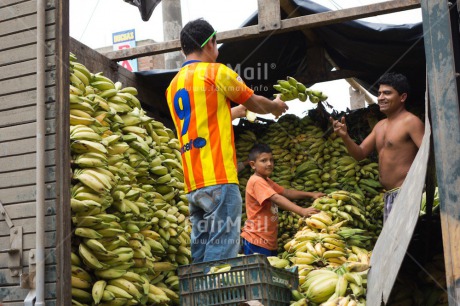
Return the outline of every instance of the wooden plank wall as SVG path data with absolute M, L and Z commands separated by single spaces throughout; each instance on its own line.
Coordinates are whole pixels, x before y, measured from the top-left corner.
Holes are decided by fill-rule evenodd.
M 23 254 L 22 258 L 23 274 L 28 272 L 30 250 L 36 248 L 35 208 L 36 182 L 36 104 L 37 0 L 5 0 L 0 2 L 0 171 L 0 199 L 15 226 L 23 226 Z M 57 187 L 57 165 L 56 160 L 57 152 L 57 126 L 60 122 L 56 115 L 59 107 L 56 102 L 62 93 L 56 88 L 57 72 L 59 72 L 56 54 L 60 47 L 56 40 L 60 30 L 56 21 L 61 15 L 55 5 L 58 1 L 51 0 L 46 2 L 46 139 L 46 163 L 45 180 L 47 185 L 45 197 L 46 225 L 45 231 L 46 277 L 46 305 L 56 305 L 56 280 L 61 277 L 57 274 L 56 246 L 58 221 L 56 199 L 61 193 Z M 22 305 L 29 290 L 20 288 L 19 277 L 11 276 L 8 267 L 9 256 L 4 250 L 9 248 L 9 228 L 4 217 L 0 215 L 0 300 L 5 306 Z

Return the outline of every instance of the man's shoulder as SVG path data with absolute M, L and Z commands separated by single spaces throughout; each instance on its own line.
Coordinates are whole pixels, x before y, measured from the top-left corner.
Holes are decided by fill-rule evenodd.
M 406 118 L 409 120 L 414 120 L 421 121 L 421 119 L 416 115 L 411 112 L 407 111 Z
M 404 125 L 409 128 L 410 127 L 414 124 L 423 125 L 423 123 L 422 121 L 419 117 L 412 113 L 408 111 L 407 111 L 399 118 L 399 122 L 400 122 Z

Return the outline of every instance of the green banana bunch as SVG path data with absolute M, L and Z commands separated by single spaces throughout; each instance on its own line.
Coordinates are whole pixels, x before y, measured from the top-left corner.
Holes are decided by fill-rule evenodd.
M 280 99 L 284 101 L 288 101 L 298 99 L 302 102 L 306 102 L 310 97 L 310 101 L 315 104 L 319 102 L 327 100 L 328 97 L 320 91 L 310 89 L 300 82 L 298 82 L 295 78 L 288 76 L 286 80 L 278 80 L 276 85 L 272 85 L 274 89 L 281 93 Z

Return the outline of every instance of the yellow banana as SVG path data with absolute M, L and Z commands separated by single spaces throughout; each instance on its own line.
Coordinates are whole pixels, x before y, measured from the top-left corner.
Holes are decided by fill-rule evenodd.
M 142 297 L 142 295 L 134 284 L 126 279 L 122 278 L 117 278 L 119 279 L 112 279 L 108 281 L 108 284 L 116 286 L 124 290 L 138 300 Z
M 95 119 L 94 118 L 90 118 L 82 117 L 71 114 L 70 115 L 70 124 L 73 125 L 90 125 L 94 123 L 95 121 Z
M 105 288 L 105 290 L 112 292 L 115 297 L 117 298 L 132 299 L 133 297 L 132 295 L 122 288 L 114 285 L 108 284 L 107 284 Z
M 72 264 L 71 267 L 71 275 L 82 279 L 90 283 L 92 282 L 92 279 L 90 274 L 85 270 L 79 267 Z
M 95 304 L 99 304 L 99 303 L 102 299 L 105 288 L 107 284 L 105 280 L 99 280 L 93 285 L 92 290 L 92 297 L 95 303 Z
M 144 280 L 141 275 L 138 274 L 130 271 L 128 271 L 122 276 L 121 277 L 129 281 L 133 282 L 144 283 Z
M 305 221 L 307 225 L 311 228 L 318 229 L 316 230 L 321 230 L 327 228 L 327 225 L 321 221 L 317 219 L 307 218 Z
M 80 243 L 79 248 L 79 253 L 83 261 L 89 268 L 97 270 L 102 269 L 106 266 L 100 262 L 87 246 L 82 243 Z
M 306 297 L 312 302 L 317 303 L 321 303 L 327 301 L 335 291 L 336 286 L 338 279 L 338 275 L 325 278 L 321 278 L 312 282 L 308 288 L 306 292 Z
M 329 215 L 329 214 L 323 211 L 320 212 L 311 216 L 310 218 L 312 219 L 316 219 L 320 221 L 328 226 L 333 224 L 332 218 Z
M 93 229 L 89 228 L 81 227 L 77 227 L 75 230 L 75 235 L 82 237 L 91 238 L 102 238 L 103 236 L 97 231 Z
M 316 252 L 317 256 L 322 257 L 322 256 L 325 251 L 325 249 L 320 242 L 319 242 L 315 244 L 314 248 Z
M 105 280 L 118 278 L 122 276 L 128 272 L 127 271 L 122 269 L 109 268 L 111 269 L 99 270 L 94 271 L 95 275 L 101 279 L 105 279 Z
M 71 290 L 72 298 L 77 300 L 77 301 L 85 303 L 89 303 L 92 301 L 92 297 L 90 293 L 84 290 L 77 288 L 72 287 Z
M 100 252 L 104 253 L 108 253 L 108 252 L 102 243 L 95 239 L 91 239 L 91 238 L 89 239 L 84 239 L 84 242 L 91 250 Z
M 353 293 L 356 297 L 358 297 L 364 294 L 364 290 L 363 286 L 355 284 L 356 283 L 350 283 L 349 285 Z
M 335 293 L 338 297 L 345 296 L 348 285 L 348 282 L 346 278 L 342 275 L 341 274 L 338 278 L 335 289 Z
M 346 256 L 346 253 L 344 252 L 339 251 L 335 250 L 326 250 L 322 255 L 323 258 L 327 259 L 331 258 L 335 258 L 339 257 Z
M 348 273 L 344 273 L 344 277 L 346 278 L 348 282 L 353 283 L 359 286 L 363 285 L 362 284 L 362 278 L 358 273 L 352 272 L 346 272 Z
M 75 140 L 71 145 L 72 152 L 76 153 L 97 152 L 101 153 L 106 154 L 108 153 L 106 148 L 105 147 L 105 146 L 100 143 L 92 141 L 84 140 Z
M 91 282 L 83 278 L 81 278 L 77 276 L 71 275 L 71 284 L 72 288 L 87 289 L 91 287 Z
M 106 290 L 104 290 L 101 298 L 101 301 L 106 302 L 112 301 L 116 298 L 114 294 L 110 291 Z
M 327 237 L 326 237 L 321 240 L 321 241 L 327 243 L 332 244 L 340 248 L 344 249 L 346 247 L 346 243 L 342 240 L 340 240 L 335 238 Z

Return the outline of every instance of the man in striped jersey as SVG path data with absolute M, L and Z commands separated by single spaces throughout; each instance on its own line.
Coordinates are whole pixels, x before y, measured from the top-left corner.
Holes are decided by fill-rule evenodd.
M 216 32 L 208 22 L 202 19 L 197 19 L 186 24 L 180 33 L 181 47 L 186 57 L 185 63 L 171 82 L 166 92 L 167 101 L 181 146 L 182 162 L 184 173 L 184 182 L 190 209 L 190 218 L 192 223 L 191 246 L 193 263 L 236 257 L 238 253 L 242 205 L 242 201 L 238 186 L 237 167 L 232 120 L 244 116 L 246 109 L 261 114 L 272 114 L 279 118 L 288 108 L 286 103 L 278 98 L 273 100 L 254 94 L 253 90 L 246 85 L 238 74 L 223 64 L 216 63 L 218 49 L 215 36 Z M 231 101 L 240 104 L 231 109 Z

